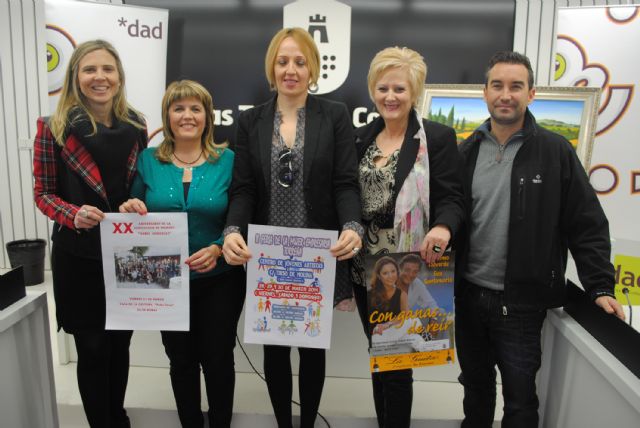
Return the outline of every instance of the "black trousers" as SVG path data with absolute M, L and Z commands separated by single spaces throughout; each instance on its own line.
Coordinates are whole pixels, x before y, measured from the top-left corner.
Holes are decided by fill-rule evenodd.
M 279 428 L 292 428 L 292 410 L 291 406 L 292 392 L 292 371 L 290 357 L 291 348 L 286 346 L 264 345 L 264 371 L 270 398 Z M 300 360 L 299 373 L 299 390 L 301 410 L 300 428 L 313 428 L 321 399 L 325 376 L 325 358 L 326 354 L 324 349 L 306 348 L 298 348 Z
M 375 373 L 372 373 L 372 385 L 374 402 L 379 428 L 410 428 L 413 391 L 413 378 L 411 369 Z M 354 295 L 365 334 L 371 344 L 370 330 L 368 320 L 367 291 L 365 287 L 354 284 Z
M 496 364 L 501 372 L 504 403 L 504 413 L 501 426 L 505 428 L 537 428 L 539 420 L 538 413 L 538 401 L 535 382 L 536 374 L 541 364 L 541 331 L 547 310 L 541 310 L 527 305 L 509 305 L 507 312 L 502 311 L 505 306 L 503 293 L 490 290 L 467 282 L 462 295 L 456 297 L 456 336 L 457 350 L 462 373 L 459 379 L 464 388 L 464 396 L 463 405 L 465 416 L 461 426 L 465 428 L 489 428 L 493 425 L 496 397 Z
M 77 372 L 78 385 L 87 420 L 92 428 L 114 428 L 129 427 L 129 420 L 123 406 L 128 379 L 129 363 L 129 346 L 133 331 L 105 331 L 105 290 L 101 260 L 80 257 L 53 243 L 51 265 L 58 326 L 73 335 L 78 355 Z
M 80 394 L 87 419 L 91 428 L 130 428 L 129 420 L 123 406 L 128 379 L 129 365 L 129 346 L 133 331 L 86 330 L 73 332 L 78 356 L 77 369 L 77 376 Z
M 186 332 L 178 331 L 162 331 L 162 339 L 166 353 L 170 361 L 170 376 L 178 413 L 182 426 L 202 428 L 205 424 L 201 408 L 200 367 L 202 367 L 209 406 L 208 415 L 210 427 L 229 427 L 232 419 L 235 382 L 234 353 L 236 331 L 245 296 L 246 282 L 243 267 L 235 267 L 228 271 L 216 276 L 192 280 L 190 284 L 190 330 Z

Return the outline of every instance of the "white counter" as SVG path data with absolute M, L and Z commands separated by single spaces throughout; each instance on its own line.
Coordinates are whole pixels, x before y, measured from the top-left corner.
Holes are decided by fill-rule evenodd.
M 569 315 L 560 309 L 549 310 L 543 336 L 543 356 L 538 385 L 541 427 L 583 428 L 590 427 L 633 428 L 640 426 L 640 380 Z
M 41 291 L 29 291 L 26 296 L 0 312 L 0 425 L 4 427 L 24 427 L 59 428 L 53 373 L 46 294 Z

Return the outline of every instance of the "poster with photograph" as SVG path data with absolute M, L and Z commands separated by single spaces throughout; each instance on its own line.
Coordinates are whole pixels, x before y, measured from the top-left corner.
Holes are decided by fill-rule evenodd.
M 186 213 L 150 213 L 146 215 L 107 213 L 100 225 L 106 301 L 106 328 L 110 330 L 172 330 L 185 331 L 189 329 L 189 268 L 184 262 L 188 256 L 188 234 Z
M 333 300 L 336 266 L 336 259 L 330 255 L 329 248 L 337 242 L 338 235 L 337 231 L 277 227 L 269 226 L 249 225 L 247 240 L 252 256 L 247 265 L 247 291 L 246 295 L 244 341 L 248 343 L 268 344 L 328 349 L 330 345 L 333 311 Z
M 454 323 L 453 291 L 454 287 L 454 253 L 446 252 L 439 261 L 428 264 L 421 258 L 419 253 L 397 253 L 381 255 L 373 255 L 365 257 L 365 268 L 367 289 L 369 326 L 371 335 L 370 368 L 372 372 L 379 372 L 453 363 L 455 358 L 453 329 Z

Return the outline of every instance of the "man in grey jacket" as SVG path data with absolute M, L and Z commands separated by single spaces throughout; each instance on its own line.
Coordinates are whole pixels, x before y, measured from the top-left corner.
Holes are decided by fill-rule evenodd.
M 568 249 L 576 262 L 581 283 L 594 302 L 608 313 L 624 318 L 623 310 L 614 297 L 614 272 L 610 260 L 610 243 L 608 222 L 585 172 L 569 141 L 537 125 L 527 106 L 534 100 L 533 73 L 528 57 L 515 52 L 498 52 L 490 61 L 487 69 L 484 96 L 490 116 L 459 148 L 464 161 L 467 220 L 466 228 L 459 237 L 456 283 L 456 339 L 462 372 L 460 379 L 465 391 L 463 427 L 491 427 L 494 417 L 496 393 L 496 364 L 500 370 L 503 384 L 504 410 L 503 427 L 538 427 L 538 401 L 534 378 L 541 364 L 541 330 L 547 308 L 562 306 L 566 298 L 565 273 Z

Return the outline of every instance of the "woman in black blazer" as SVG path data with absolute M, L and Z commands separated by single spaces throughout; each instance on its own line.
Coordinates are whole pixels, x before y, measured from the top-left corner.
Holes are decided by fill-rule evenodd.
M 350 118 L 344 105 L 308 95 L 308 90 L 316 88 L 320 65 L 318 50 L 308 32 L 300 28 L 285 28 L 277 33 L 271 41 L 265 60 L 266 75 L 272 89 L 278 94 L 266 103 L 240 114 L 235 147 L 236 153 L 223 251 L 228 264 L 244 264 L 251 256 L 243 236 L 249 223 L 280 226 L 341 230 L 338 241 L 330 250 L 340 262 L 350 258 L 360 250 L 362 232 L 356 155 Z M 270 397 L 279 428 L 292 427 L 291 401 L 292 391 L 290 347 L 264 345 L 264 370 Z M 320 401 L 325 376 L 325 349 L 300 348 L 299 386 L 301 405 L 301 427 L 313 427 Z M 345 262 L 337 265 L 335 302 L 352 296 L 346 273 Z
M 356 130 L 356 148 L 359 160 L 359 178 L 362 196 L 363 223 L 365 227 L 365 251 L 353 260 L 354 292 L 365 333 L 369 337 L 378 332 L 370 330 L 368 316 L 372 306 L 368 304 L 362 257 L 366 254 L 380 254 L 418 251 L 427 262 L 436 262 L 452 241 L 463 220 L 463 200 L 460 176 L 461 164 L 457 149 L 455 131 L 447 126 L 420 118 L 415 108 L 426 78 L 426 65 L 421 55 L 411 49 L 394 47 L 379 51 L 371 62 L 368 77 L 369 92 L 380 116 L 369 124 Z M 412 401 L 412 371 L 408 369 L 372 374 L 373 394 L 379 427 L 409 428 L 410 424 Z M 417 302 L 418 291 L 411 283 L 407 295 L 407 306 L 412 309 Z

